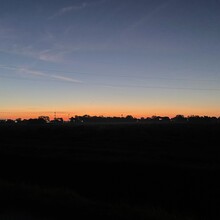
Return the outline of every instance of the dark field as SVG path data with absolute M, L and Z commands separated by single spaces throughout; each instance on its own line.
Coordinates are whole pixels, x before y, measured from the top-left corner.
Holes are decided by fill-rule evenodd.
M 141 125 L 136 125 L 45 125 L 41 126 L 19 125 L 1 125 L 0 130 L 1 137 L 0 148 L 0 163 L 1 167 L 0 180 L 0 199 L 2 204 L 0 208 L 0 219 L 86 219 L 94 217 L 98 219 L 171 219 L 220 219 L 220 179 L 220 145 L 219 147 L 220 124 L 200 125 L 181 124 Z

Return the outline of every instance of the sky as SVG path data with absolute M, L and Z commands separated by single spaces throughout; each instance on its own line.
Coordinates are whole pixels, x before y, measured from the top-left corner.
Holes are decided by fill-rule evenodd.
M 156 115 L 173 117 L 177 114 L 190 115 L 197 115 L 220 116 L 220 12 L 220 0 L 214 0 L 81 0 L 0 0 L 0 118 L 28 118 L 43 115 L 53 116 L 55 111 L 58 117 L 67 118 L 71 116 L 84 114 L 110 116 L 132 115 L 136 117 L 147 117 Z

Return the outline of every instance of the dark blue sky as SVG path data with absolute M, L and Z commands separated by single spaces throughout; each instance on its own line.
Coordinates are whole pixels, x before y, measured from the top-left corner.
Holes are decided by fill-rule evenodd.
M 220 86 L 220 61 L 220 1 L 214 0 L 93 0 L 88 1 L 52 0 L 20 0 L 0 0 L 0 111 L 3 118 L 8 111 L 12 116 L 15 112 L 38 113 L 59 110 L 63 112 L 112 115 L 129 114 L 140 116 L 145 116 L 153 114 L 170 115 L 178 113 L 208 115 L 218 115 L 220 108 L 219 100 Z

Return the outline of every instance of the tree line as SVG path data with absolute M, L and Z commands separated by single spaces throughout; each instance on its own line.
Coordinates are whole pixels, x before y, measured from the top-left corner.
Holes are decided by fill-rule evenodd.
M 48 116 L 40 116 L 37 118 L 23 119 L 19 118 L 15 120 L 10 119 L 0 120 L 0 124 L 62 124 L 66 123 L 77 124 L 91 124 L 112 123 L 116 123 L 120 124 L 127 123 L 155 123 L 159 124 L 174 123 L 187 124 L 185 123 L 200 124 L 207 123 L 205 124 L 216 123 L 220 123 L 220 117 L 200 116 L 194 115 L 185 117 L 184 115 L 176 115 L 175 117 L 171 118 L 167 116 L 157 116 L 136 118 L 131 115 L 128 115 L 124 117 L 120 117 L 112 116 L 114 117 L 95 116 L 85 115 L 81 116 L 75 115 L 77 116 L 71 117 L 67 122 L 66 120 L 65 122 L 63 118 L 55 118 L 51 120 Z

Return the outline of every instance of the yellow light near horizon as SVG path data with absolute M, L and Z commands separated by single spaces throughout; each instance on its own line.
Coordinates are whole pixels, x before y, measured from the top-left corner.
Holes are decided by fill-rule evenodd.
M 56 117 L 59 117 L 65 119 L 63 120 L 67 120 L 71 117 L 74 117 L 75 115 L 79 115 L 81 116 L 86 114 L 92 116 L 101 116 L 108 117 L 116 116 L 118 117 L 130 115 L 137 118 L 146 117 L 150 117 L 154 115 L 161 116 L 167 116 L 171 118 L 179 114 L 186 116 L 194 115 L 205 116 L 203 115 L 219 117 L 218 111 L 217 111 L 210 109 L 192 109 L 188 108 L 184 109 L 171 109 L 165 108 L 157 109 L 153 108 L 145 109 L 141 109 L 135 108 L 137 109 L 122 108 L 122 107 L 117 109 L 117 108 L 112 109 L 108 108 L 92 108 L 86 107 L 85 109 L 83 108 L 77 108 L 74 112 L 73 109 L 65 109 L 64 111 L 60 110 L 60 109 L 56 111 Z M 40 116 L 49 116 L 51 120 L 52 119 L 53 119 L 55 115 L 53 111 L 50 111 L 46 109 L 45 109 L 41 111 L 20 111 L 22 110 L 16 111 L 0 112 L 0 119 L 12 119 L 14 120 L 18 118 L 25 119 L 33 118 L 37 118 Z

